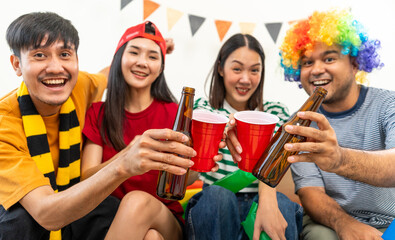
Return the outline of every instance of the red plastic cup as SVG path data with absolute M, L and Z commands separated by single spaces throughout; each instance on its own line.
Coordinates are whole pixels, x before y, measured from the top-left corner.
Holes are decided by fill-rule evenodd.
M 268 113 L 257 111 L 242 111 L 234 114 L 234 118 L 236 119 L 236 128 L 238 140 L 243 150 L 241 154 L 241 160 L 238 164 L 239 169 L 248 172 L 252 172 L 253 168 L 263 153 L 265 149 L 268 145 L 273 135 L 276 123 L 280 120 L 277 116 Z
M 228 121 L 228 118 L 222 115 L 215 113 L 207 111 L 201 110 L 194 110 L 193 113 L 191 131 L 191 135 L 193 143 L 193 148 L 198 154 L 190 160 L 194 161 L 194 165 L 189 169 L 199 172 L 209 172 L 215 165 L 213 158 L 218 152 L 219 144 L 222 138 L 225 127 Z

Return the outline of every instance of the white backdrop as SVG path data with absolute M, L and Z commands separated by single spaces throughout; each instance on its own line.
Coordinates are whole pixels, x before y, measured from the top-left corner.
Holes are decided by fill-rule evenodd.
M 391 1 L 380 0 L 370 1 L 335 0 L 331 1 L 313 0 L 284 0 L 280 1 L 270 0 L 153 0 L 161 6 L 147 18 L 154 22 L 159 28 L 165 37 L 172 37 L 176 44 L 174 52 L 166 57 L 165 75 L 170 88 L 174 95 L 179 99 L 182 86 L 196 87 L 196 97 L 205 96 L 204 83 L 221 45 L 228 37 L 240 31 L 239 23 L 244 22 L 256 23 L 256 27 L 252 33 L 263 45 L 266 55 L 266 69 L 264 98 L 269 100 L 280 101 L 286 104 L 292 112 L 296 111 L 307 97 L 304 90 L 298 88 L 296 83 L 285 82 L 279 63 L 278 49 L 290 21 L 305 18 L 315 10 L 324 10 L 334 7 L 351 8 L 353 12 L 368 30 L 369 34 L 381 40 L 382 44 L 381 56 L 385 66 L 380 70 L 369 75 L 370 85 L 383 88 L 395 90 L 395 86 L 391 70 L 395 69 L 395 62 L 392 57 L 395 52 L 394 46 L 395 30 L 392 23 L 395 22 L 395 3 Z M 13 20 L 22 14 L 34 11 L 53 11 L 72 21 L 79 32 L 80 38 L 79 56 L 80 70 L 95 72 L 110 64 L 117 43 L 126 28 L 139 23 L 143 21 L 143 0 L 133 0 L 121 10 L 121 0 L 17 0 L 9 1 L 3 0 L 0 4 L 0 71 L 2 75 L 0 82 L 0 97 L 18 86 L 21 80 L 17 77 L 12 69 L 9 59 L 11 53 L 5 40 L 5 33 L 8 26 Z M 232 25 L 221 43 L 213 20 L 220 20 L 231 21 Z M 264 24 L 278 21 L 283 23 L 276 43 L 271 38 Z M 191 14 L 206 18 L 199 30 L 192 37 L 188 15 Z M 169 31 L 168 27 L 167 8 L 175 9 L 183 14 L 177 23 Z

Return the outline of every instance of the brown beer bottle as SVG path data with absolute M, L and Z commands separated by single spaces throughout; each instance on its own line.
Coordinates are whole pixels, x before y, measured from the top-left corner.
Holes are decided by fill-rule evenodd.
M 287 133 L 283 128 L 287 125 L 310 126 L 311 122 L 310 120 L 305 120 L 298 117 L 295 115 L 280 127 L 272 139 L 257 163 L 252 170 L 252 174 L 261 181 L 272 187 L 276 187 L 289 168 L 290 164 L 287 160 L 288 157 L 292 155 L 298 154 L 298 152 L 289 152 L 284 149 L 284 145 L 287 143 L 294 143 L 306 141 L 305 137 Z M 327 90 L 321 87 L 317 87 L 313 93 L 298 111 L 317 111 L 324 99 L 327 93 Z
M 177 175 L 169 173 L 165 171 L 160 171 L 159 174 L 157 186 L 157 194 L 159 197 L 171 200 L 179 200 L 183 199 L 185 194 L 186 190 L 187 179 L 189 174 L 189 168 L 185 175 Z M 191 136 L 190 132 L 192 119 L 194 96 L 195 89 L 188 87 L 184 87 L 182 93 L 175 121 L 173 126 L 173 130 L 176 131 L 181 132 L 189 137 L 190 141 L 185 144 L 189 146 L 192 146 Z

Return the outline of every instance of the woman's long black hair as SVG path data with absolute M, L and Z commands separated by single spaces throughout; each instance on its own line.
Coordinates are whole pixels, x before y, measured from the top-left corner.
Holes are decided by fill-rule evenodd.
M 264 68 L 265 55 L 262 47 L 258 40 L 252 36 L 248 34 L 240 34 L 240 33 L 232 36 L 224 43 L 219 52 L 211 73 L 212 73 L 210 85 L 209 96 L 209 102 L 212 107 L 216 109 L 223 108 L 224 100 L 226 96 L 226 91 L 223 77 L 219 73 L 219 69 L 224 69 L 224 65 L 229 55 L 239 48 L 245 46 L 249 49 L 254 51 L 258 53 L 261 59 L 262 63 L 262 69 L 260 82 L 257 88 L 253 94 L 250 98 L 247 103 L 247 108 L 250 110 L 255 110 L 256 108 L 261 111 L 263 111 L 263 96 L 264 74 L 265 66 Z
M 125 119 L 125 106 L 127 95 L 129 92 L 129 87 L 122 73 L 122 68 L 121 63 L 123 54 L 127 44 L 124 44 L 115 54 L 110 68 L 108 80 L 106 99 L 99 112 L 104 111 L 103 121 L 100 130 L 101 136 L 105 144 L 112 145 L 115 150 L 119 151 L 126 147 L 123 136 Z M 167 85 L 163 71 L 160 74 L 152 84 L 150 92 L 152 97 L 160 101 L 169 102 L 177 102 Z M 162 52 L 162 69 L 164 69 L 163 54 Z

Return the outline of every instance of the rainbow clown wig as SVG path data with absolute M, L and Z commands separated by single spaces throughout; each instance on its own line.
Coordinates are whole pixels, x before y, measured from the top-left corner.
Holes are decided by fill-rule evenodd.
M 298 22 L 287 31 L 284 41 L 280 48 L 281 66 L 284 68 L 285 80 L 300 82 L 300 58 L 304 55 L 308 55 L 313 49 L 315 43 L 320 42 L 330 45 L 335 44 L 342 46 L 342 54 L 354 57 L 359 65 L 359 70 L 355 79 L 362 84 L 366 81 L 366 74 L 370 72 L 375 68 L 380 68 L 384 65 L 380 61 L 377 51 L 380 47 L 380 41 L 369 39 L 367 34 L 363 27 L 358 21 L 354 19 L 350 12 L 346 10 L 333 10 L 326 12 L 315 12 L 306 20 L 302 20 Z

